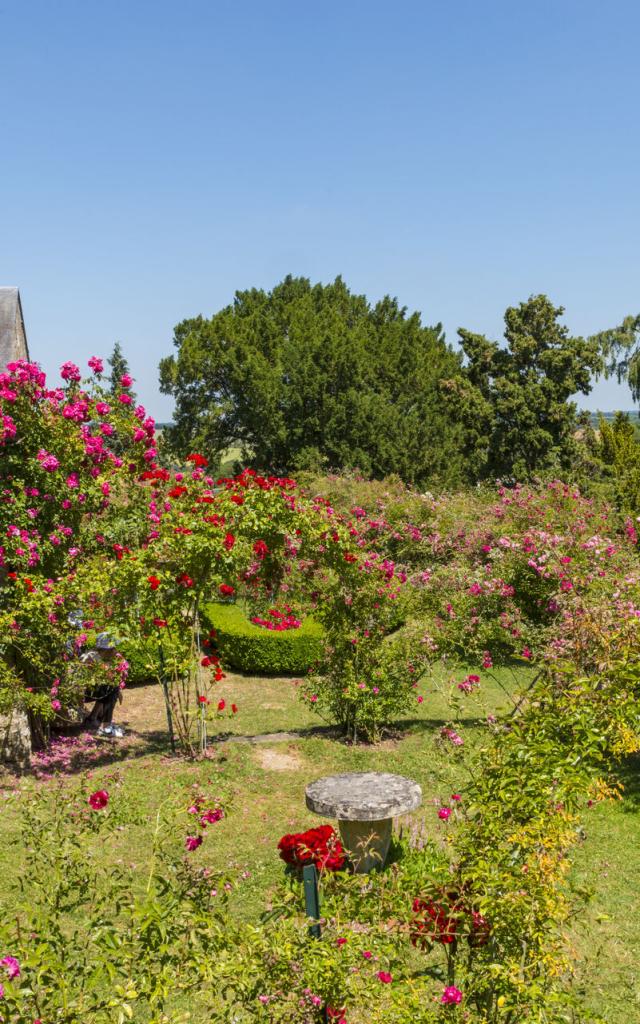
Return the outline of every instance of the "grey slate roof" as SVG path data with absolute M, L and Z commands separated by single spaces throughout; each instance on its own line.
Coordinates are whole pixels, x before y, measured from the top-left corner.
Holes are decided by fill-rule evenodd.
M 27 341 L 18 287 L 0 287 L 0 372 L 5 369 L 7 363 L 20 358 L 29 358 Z

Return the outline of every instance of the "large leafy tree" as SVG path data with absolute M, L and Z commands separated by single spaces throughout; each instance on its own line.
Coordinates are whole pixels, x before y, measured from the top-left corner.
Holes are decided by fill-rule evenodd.
M 626 381 L 630 388 L 634 403 L 640 401 L 640 314 L 626 316 L 620 325 L 596 334 L 590 339 L 600 347 L 605 363 L 605 374 L 609 377 L 615 375 L 619 382 Z
M 449 394 L 455 397 L 457 407 L 465 423 L 467 448 L 476 477 L 524 479 L 549 470 L 570 468 L 576 457 L 576 431 L 579 421 L 576 405 L 569 399 L 578 392 L 589 394 L 593 374 L 603 369 L 600 348 L 596 340 L 570 336 L 567 328 L 559 322 L 565 309 L 553 305 L 545 295 L 536 295 L 517 306 L 508 308 L 505 314 L 505 346 L 462 328 L 458 331 L 466 362 L 463 374 L 445 385 Z
M 244 460 L 259 468 L 284 473 L 300 468 L 357 467 L 377 477 L 396 472 L 407 482 L 453 482 L 460 477 L 463 458 L 460 428 L 441 397 L 440 381 L 460 372 L 460 360 L 445 343 L 441 327 L 424 327 L 418 313 L 410 313 L 389 296 L 372 306 L 364 296 L 352 294 L 340 277 L 328 286 L 289 276 L 270 292 L 255 289 L 236 293 L 234 302 L 208 320 L 200 317 L 183 321 L 175 330 L 176 353 L 160 363 L 161 390 L 176 397 L 175 423 L 168 440 L 180 455 L 197 446 L 220 456 L 231 447 L 240 446 Z

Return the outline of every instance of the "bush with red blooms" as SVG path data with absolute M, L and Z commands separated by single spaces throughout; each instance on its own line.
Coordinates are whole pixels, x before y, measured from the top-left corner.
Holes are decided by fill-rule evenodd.
M 294 868 L 300 868 L 307 864 L 315 864 L 320 871 L 340 871 L 344 866 L 346 859 L 341 843 L 332 826 L 326 825 L 310 829 L 302 833 L 284 835 L 277 844 L 281 859 L 288 865 Z
M 272 631 L 286 631 L 292 629 L 298 629 L 302 625 L 301 620 L 294 615 L 290 606 L 286 605 L 282 611 L 276 608 L 270 608 L 268 612 L 269 619 L 258 615 L 252 616 L 250 620 L 253 623 Z
M 413 946 L 429 950 L 435 942 L 450 946 L 457 943 L 460 934 L 465 935 L 470 946 L 476 948 L 485 945 L 488 941 L 491 929 L 489 923 L 478 911 L 469 908 L 459 893 L 454 891 L 448 891 L 442 895 L 442 900 L 416 898 L 413 902 L 413 912 L 415 916 L 410 925 L 410 936 Z
M 35 719 L 52 718 L 77 701 L 83 689 L 76 657 L 87 649 L 100 631 L 109 631 L 110 608 L 96 598 L 102 583 L 80 594 L 77 582 L 85 562 L 116 543 L 123 558 L 126 547 L 118 543 L 131 525 L 123 515 L 122 505 L 130 502 L 133 481 L 155 458 L 154 422 L 140 405 L 135 406 L 130 392 L 131 378 L 124 375 L 114 395 L 101 384 L 102 364 L 96 357 L 89 361 L 90 379 L 84 379 L 78 367 L 69 361 L 61 367 L 62 384 L 52 387 L 38 365 L 21 360 L 9 363 L 0 376 L 0 635 L 3 639 L 0 654 L 0 712 L 16 707 L 29 711 Z

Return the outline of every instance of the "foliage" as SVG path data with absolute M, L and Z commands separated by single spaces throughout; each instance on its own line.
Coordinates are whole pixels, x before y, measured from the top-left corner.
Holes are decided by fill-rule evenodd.
M 588 394 L 591 388 L 591 375 L 603 368 L 599 347 L 594 340 L 569 336 L 568 329 L 558 322 L 565 309 L 553 306 L 545 295 L 537 295 L 516 307 L 509 307 L 505 314 L 505 347 L 462 328 L 459 332 L 462 348 L 467 360 L 464 371 L 445 385 L 452 406 L 458 408 L 466 426 L 466 443 L 470 456 L 472 477 L 525 481 L 544 471 L 560 472 L 571 467 L 576 455 L 575 431 L 577 426 L 576 405 L 568 400 L 577 392 Z
M 605 374 L 609 377 L 615 374 L 619 382 L 626 381 L 630 388 L 633 399 L 636 403 L 640 397 L 640 315 L 629 315 L 623 319 L 622 323 L 615 327 L 598 333 L 590 339 L 601 349 L 605 363 Z
M 200 317 L 184 321 L 175 329 L 176 354 L 160 362 L 161 389 L 176 398 L 176 424 L 167 435 L 181 456 L 196 447 L 218 458 L 232 446 L 240 444 L 245 462 L 268 472 L 289 473 L 294 469 L 355 466 L 376 477 L 395 471 L 410 482 L 432 479 L 450 482 L 460 478 L 462 459 L 459 429 L 439 398 L 439 380 L 456 374 L 460 361 L 445 344 L 440 327 L 423 327 L 418 313 L 410 314 L 388 295 L 372 307 L 364 296 L 353 295 L 339 277 L 331 285 L 311 285 L 307 279 L 288 277 L 268 293 L 255 289 L 236 293 L 234 303 L 207 320 Z
M 130 376 L 130 367 L 123 353 L 120 342 L 116 341 L 111 354 L 108 358 L 107 362 L 111 369 L 109 376 L 109 385 L 112 395 L 117 395 L 123 375 Z
M 68 361 L 61 369 L 63 386 L 49 390 L 40 367 L 21 361 L 10 363 L 0 378 L 1 451 L 0 550 L 0 707 L 20 706 L 49 718 L 66 703 L 72 705 L 78 700 L 83 675 L 74 659 L 110 623 L 112 610 L 108 601 L 100 611 L 93 599 L 93 584 L 80 596 L 77 588 L 83 565 L 104 548 L 115 518 L 125 531 L 129 523 L 130 483 L 155 457 L 153 422 L 142 406 L 134 406 L 130 390 L 131 379 L 124 375 L 113 398 L 102 388 L 102 361 L 94 357 L 90 361 L 92 380 L 83 382 L 78 368 Z
M 321 658 L 323 631 L 319 624 L 310 617 L 306 617 L 298 629 L 279 632 L 266 630 L 252 623 L 238 604 L 211 603 L 204 606 L 203 613 L 207 622 L 215 631 L 215 645 L 224 663 L 243 671 L 266 674 L 295 674 L 307 671 Z
M 595 453 L 604 465 L 606 474 L 611 480 L 613 487 L 613 498 L 617 507 L 627 514 L 634 514 L 640 507 L 640 445 L 636 437 L 635 429 L 628 415 L 619 411 L 611 423 L 600 416 L 597 437 L 594 442 Z

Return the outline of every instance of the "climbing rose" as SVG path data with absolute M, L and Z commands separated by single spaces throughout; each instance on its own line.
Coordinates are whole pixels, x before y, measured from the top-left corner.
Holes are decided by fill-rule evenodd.
M 222 711 L 226 708 L 226 703 L 224 699 L 221 699 L 218 703 L 218 711 Z
M 160 584 L 160 581 L 158 577 L 154 575 L 150 575 L 148 578 L 148 582 L 152 591 L 157 590 Z
M 10 980 L 20 977 L 21 972 L 18 960 L 12 956 L 6 956 L 0 960 L 0 965 L 6 969 L 8 976 Z
M 379 971 L 376 976 L 382 983 L 386 984 L 391 983 L 392 979 L 392 975 L 388 972 L 383 971 Z
M 441 1004 L 452 1004 L 456 1005 L 461 1003 L 463 996 L 461 991 L 456 986 L 447 986 L 444 990 L 441 999 Z
M 253 550 L 257 557 L 261 560 L 263 560 L 269 550 L 267 544 L 262 540 L 257 540 L 253 546 Z
M 233 595 L 235 591 L 233 586 L 226 584 L 221 584 L 219 587 L 219 591 L 222 596 L 229 596 Z
M 122 387 L 130 387 L 133 382 L 133 379 L 127 372 L 120 377 L 120 383 Z
M 186 461 L 192 462 L 195 466 L 200 467 L 205 467 L 208 465 L 208 461 L 205 457 L 198 453 L 191 453 L 186 457 Z
M 198 835 L 199 836 L 187 836 L 185 840 L 185 846 L 188 851 L 191 852 L 195 851 L 203 842 L 202 836 Z
M 65 380 L 77 382 L 81 380 L 81 375 L 78 367 L 72 361 L 67 361 L 62 365 L 60 373 L 62 378 Z
M 88 360 L 88 365 L 91 370 L 96 374 L 101 374 L 104 368 L 102 359 L 98 357 L 94 356 Z
M 102 809 L 108 805 L 109 795 L 106 790 L 98 790 L 91 794 L 88 801 L 91 807 L 95 810 Z

